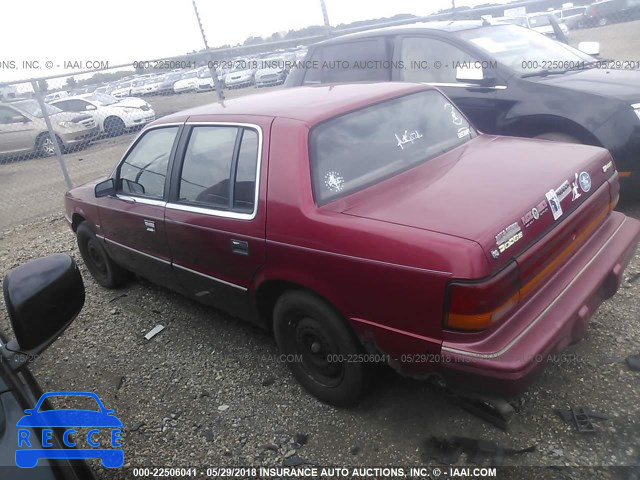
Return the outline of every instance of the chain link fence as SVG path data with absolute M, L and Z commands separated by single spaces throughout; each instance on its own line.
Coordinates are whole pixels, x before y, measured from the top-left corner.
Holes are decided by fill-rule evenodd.
M 140 62 L 125 66 L 92 65 L 91 71 L 80 75 L 41 78 L 8 84 L 0 83 L 0 231 L 46 216 L 62 214 L 64 192 L 74 186 L 108 175 L 123 155 L 138 131 L 153 120 L 177 111 L 218 100 L 216 89 L 224 89 L 226 99 L 259 92 L 261 87 L 276 87 L 284 82 L 289 71 L 287 66 L 304 59 L 306 45 L 324 37 L 320 36 L 235 49 L 207 50 L 194 55 Z M 474 9 L 461 8 L 432 17 L 391 22 L 386 25 L 434 19 L 497 18 L 553 35 L 548 16 L 552 14 L 567 35 L 569 44 L 576 46 L 585 41 L 599 42 L 600 58 L 624 62 L 612 67 L 637 69 L 640 65 L 640 0 L 608 0 L 592 3 L 586 1 L 534 0 L 516 4 Z M 335 35 L 364 28 L 328 32 Z

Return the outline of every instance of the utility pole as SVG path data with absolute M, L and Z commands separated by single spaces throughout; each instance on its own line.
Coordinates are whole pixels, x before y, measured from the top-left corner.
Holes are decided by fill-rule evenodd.
M 326 7 L 325 0 L 320 0 L 323 16 L 326 34 L 327 38 L 331 36 L 331 27 Z
M 210 70 L 215 90 L 219 101 L 224 101 L 224 94 L 221 87 L 220 83 L 218 79 L 217 70 L 215 67 L 215 62 L 209 62 L 211 67 Z M 195 0 L 192 0 L 194 11 L 196 16 L 203 40 L 207 53 L 209 53 L 209 47 L 207 42 L 206 37 L 199 14 Z M 208 58 L 212 58 L 209 54 Z

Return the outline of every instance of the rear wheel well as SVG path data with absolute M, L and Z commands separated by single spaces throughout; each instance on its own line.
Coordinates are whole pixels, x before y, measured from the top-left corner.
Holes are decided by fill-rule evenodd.
M 560 133 L 569 135 L 579 140 L 584 144 L 602 147 L 602 145 L 594 135 L 580 125 L 570 120 L 564 118 L 549 116 L 542 117 L 531 117 L 521 119 L 505 131 L 508 135 L 532 138 L 547 133 Z
M 80 215 L 81 214 L 75 213 L 72 216 L 72 224 L 71 226 L 73 231 L 76 232 L 78 227 L 81 223 L 85 221 L 85 218 Z
M 285 293 L 294 290 L 298 290 L 307 292 L 317 297 L 326 303 L 341 316 L 342 315 L 332 302 L 325 297 L 315 291 L 296 283 L 284 280 L 270 280 L 259 286 L 256 295 L 256 305 L 261 323 L 269 330 L 273 330 L 273 316 L 274 308 L 279 298 Z M 349 322 L 346 322 L 348 328 L 351 328 Z

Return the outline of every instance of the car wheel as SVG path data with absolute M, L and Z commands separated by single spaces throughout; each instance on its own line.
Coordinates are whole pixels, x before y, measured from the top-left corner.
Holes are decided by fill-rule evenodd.
M 347 406 L 355 404 L 361 395 L 366 382 L 366 364 L 347 358 L 362 353 L 361 347 L 341 316 L 328 304 L 311 293 L 296 290 L 283 294 L 277 302 L 274 311 L 274 332 L 277 344 L 294 376 L 307 391 L 323 402 L 338 406 Z
M 91 274 L 98 283 L 104 287 L 112 289 L 116 288 L 122 285 L 126 279 L 127 272 L 110 259 L 106 251 L 100 241 L 86 222 L 82 222 L 78 227 L 76 233 L 78 246 L 82 257 L 87 267 Z
M 559 132 L 546 132 L 548 133 L 541 134 L 534 137 L 534 138 L 552 141 L 568 143 L 580 144 L 584 143 L 582 141 L 568 134 L 563 133 Z
M 125 129 L 125 125 L 122 119 L 115 117 L 110 117 L 104 120 L 104 129 L 105 133 L 109 136 L 118 136 L 124 133 Z
M 598 19 L 598 25 L 601 26 L 606 26 L 609 22 L 607 18 L 605 17 Z
M 49 134 L 44 134 L 38 138 L 36 146 L 36 150 L 40 156 L 49 157 L 56 155 L 54 142 L 52 140 Z M 58 143 L 60 151 L 62 151 L 64 146 L 62 140 L 56 135 L 55 137 Z

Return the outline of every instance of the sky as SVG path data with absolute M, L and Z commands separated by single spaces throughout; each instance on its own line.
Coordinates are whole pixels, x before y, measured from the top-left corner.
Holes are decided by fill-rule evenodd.
M 112 65 L 183 54 L 204 47 L 191 0 L 110 0 L 106 2 L 83 0 L 4 0 L 2 10 L 3 24 L 0 30 L 0 82 L 72 72 L 73 68 L 65 68 L 65 62 L 102 61 Z M 241 43 L 249 36 L 267 36 L 273 33 L 323 23 L 320 0 L 196 0 L 209 46 Z M 331 25 L 404 13 L 426 15 L 451 6 L 451 0 L 325 0 Z M 456 0 L 456 6 L 472 6 L 485 3 L 489 0 Z M 25 68 L 23 61 L 39 61 L 39 68 Z M 6 63 L 11 61 L 15 62 L 14 69 Z

